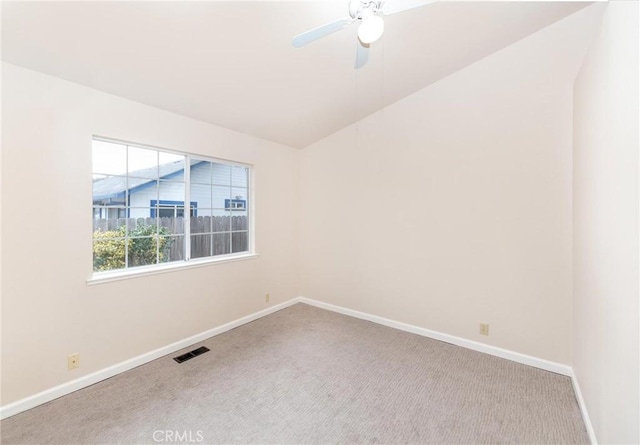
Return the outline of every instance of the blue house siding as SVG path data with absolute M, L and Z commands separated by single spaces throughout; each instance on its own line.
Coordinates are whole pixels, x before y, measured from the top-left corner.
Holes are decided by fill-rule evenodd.
M 229 215 L 229 203 L 244 201 L 248 199 L 247 175 L 244 167 L 202 161 L 192 164 L 190 173 L 191 180 L 190 199 L 192 206 L 197 207 L 197 216 L 216 216 Z M 159 202 L 185 202 L 184 170 L 180 169 L 164 176 L 159 180 L 147 180 L 142 184 L 137 178 L 130 178 L 128 183 L 139 182 L 129 190 L 128 203 L 124 203 L 125 197 L 124 189 L 127 183 L 126 177 L 110 177 L 105 180 L 111 182 L 111 193 L 95 193 L 102 187 L 94 182 L 94 204 L 129 206 L 128 216 L 133 218 L 156 216 L 155 205 Z M 246 210 L 237 209 L 232 212 L 238 216 L 246 214 Z M 101 190 L 107 189 L 104 185 Z

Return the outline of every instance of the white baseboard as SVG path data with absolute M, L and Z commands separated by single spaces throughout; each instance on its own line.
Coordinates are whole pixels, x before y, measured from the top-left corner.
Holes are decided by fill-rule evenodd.
M 387 326 L 393 328 L 485 353 L 524 364 L 571 377 L 577 397 L 589 435 L 594 445 L 596 444 L 595 437 L 578 384 L 569 366 L 526 355 L 447 334 L 338 306 L 303 297 L 297 297 L 287 301 L 220 326 L 122 362 L 9 404 L 0 408 L 0 419 L 6 418 L 63 396 L 144 364 L 240 326 L 300 302 L 313 306 Z
M 571 379 L 574 391 L 582 416 L 589 438 L 592 445 L 597 445 L 597 440 L 594 429 L 589 416 L 586 406 L 577 378 L 572 369 Z
M 438 332 L 374 315 L 303 297 L 299 297 L 297 301 L 317 307 L 390 327 L 422 336 L 449 343 L 480 352 L 485 353 L 520 363 L 556 373 L 570 377 L 576 397 L 591 444 L 597 445 L 597 439 L 577 380 L 572 367 L 554 362 L 477 342 L 459 337 Z
M 0 419 L 4 419 L 78 390 L 89 386 L 106 379 L 187 347 L 240 326 L 290 306 L 299 302 L 299 298 L 295 298 L 276 305 L 190 337 L 173 343 L 155 350 L 62 384 L 4 406 L 0 407 Z
M 303 297 L 298 297 L 299 301 L 313 306 L 372 322 L 433 339 L 456 345 L 531 366 L 556 373 L 568 376 L 572 376 L 572 369 L 570 366 L 519 353 L 474 341 L 412 325 L 338 306 Z

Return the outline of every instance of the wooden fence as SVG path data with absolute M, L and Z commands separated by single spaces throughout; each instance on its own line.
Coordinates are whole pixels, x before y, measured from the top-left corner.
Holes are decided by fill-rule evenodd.
M 248 216 L 198 216 L 190 218 L 191 248 L 191 258 L 196 258 L 247 251 L 248 247 Z M 165 261 L 173 261 L 184 259 L 184 231 L 185 225 L 183 217 L 167 217 L 155 218 L 147 217 L 143 218 L 94 219 L 93 231 L 113 231 L 125 226 L 130 230 L 140 226 L 153 226 L 157 224 L 161 227 L 166 229 L 165 233 L 170 237 L 171 241 L 167 250 Z

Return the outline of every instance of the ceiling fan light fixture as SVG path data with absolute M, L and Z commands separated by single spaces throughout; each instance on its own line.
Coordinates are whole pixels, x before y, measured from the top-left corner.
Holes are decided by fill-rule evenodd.
M 310 30 L 294 36 L 292 43 L 294 47 L 298 48 L 320 39 L 343 29 L 354 23 L 360 23 L 357 32 L 359 43 L 357 46 L 356 63 L 354 68 L 358 69 L 367 63 L 370 44 L 378 40 L 384 32 L 384 22 L 382 17 L 398 13 L 436 2 L 438 0 L 350 0 L 348 6 L 348 16 Z
M 374 42 L 379 39 L 382 35 L 384 31 L 384 20 L 379 16 L 371 14 L 367 17 L 363 18 L 363 19 L 358 29 L 358 37 L 360 41 L 364 44 L 370 44 Z

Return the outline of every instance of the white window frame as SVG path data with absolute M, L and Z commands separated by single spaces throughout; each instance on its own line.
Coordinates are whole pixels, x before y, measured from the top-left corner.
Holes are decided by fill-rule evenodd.
M 99 284 L 137 277 L 152 275 L 228 262 L 257 258 L 259 254 L 255 253 L 254 190 L 254 166 L 250 164 L 234 161 L 183 151 L 170 149 L 128 141 L 94 135 L 90 142 L 99 141 L 159 151 L 177 155 L 185 156 L 185 163 L 184 174 L 185 190 L 184 203 L 191 203 L 190 173 L 191 173 L 190 163 L 192 159 L 246 168 L 248 169 L 247 182 L 247 208 L 247 222 L 248 250 L 243 252 L 224 254 L 192 259 L 191 254 L 191 236 L 190 211 L 185 211 L 184 218 L 185 258 L 179 261 L 106 271 L 93 272 L 87 280 L 88 285 Z M 91 246 L 93 246 L 93 238 L 92 231 L 88 231 L 91 237 Z M 90 263 L 93 270 L 93 258 Z M 233 237 L 231 230 L 230 241 Z

